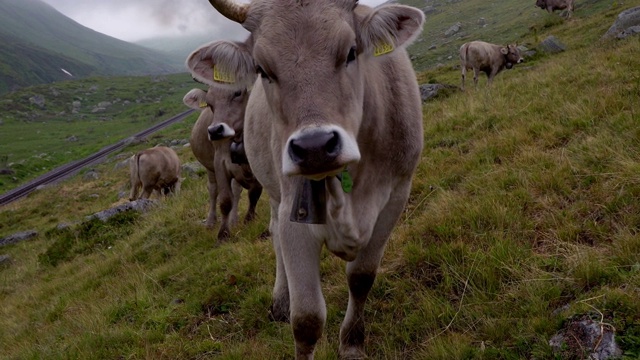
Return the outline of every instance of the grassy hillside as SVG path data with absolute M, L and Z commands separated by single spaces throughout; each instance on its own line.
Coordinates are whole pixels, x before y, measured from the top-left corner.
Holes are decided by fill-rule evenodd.
M 425 147 L 406 210 L 393 234 L 367 304 L 367 351 L 372 359 L 583 359 L 579 348 L 566 347 L 561 354 L 554 354 L 547 341 L 573 317 L 591 317 L 604 328 L 614 329 L 625 360 L 640 357 L 640 135 L 639 37 L 610 42 L 597 41 L 622 9 L 640 5 L 638 0 L 587 14 L 577 11 L 574 19 L 564 22 L 545 14 L 527 20 L 521 41 L 534 44 L 552 33 L 568 45 L 568 50 L 558 55 L 539 55 L 524 65 L 498 75 L 491 89 L 481 86 L 424 104 Z M 85 216 L 120 202 L 116 194 L 126 187 L 127 169 L 114 169 L 115 160 L 99 166 L 100 180 L 83 180 L 81 176 L 0 209 L 0 236 L 32 228 L 41 232 L 37 239 L 0 249 L 13 259 L 0 267 L 0 344 L 7 359 L 215 359 L 290 359 L 294 351 L 290 326 L 269 321 L 267 316 L 276 263 L 270 240 L 261 236 L 268 227 L 268 198 L 260 199 L 257 221 L 236 229 L 230 242 L 216 245 L 214 233 L 199 224 L 206 215 L 207 198 L 205 177 L 185 179 L 181 195 L 161 201 L 157 208 L 144 215 L 123 214 L 109 223 L 88 222 L 74 229 L 55 230 L 57 223 L 83 220 Z M 328 309 L 327 325 L 315 358 L 337 359 L 338 332 L 348 299 L 343 261 L 325 252 L 320 266 Z M 421 81 L 458 82 L 459 71 L 448 65 L 419 74 Z M 162 132 L 156 140 L 184 137 L 190 129 L 186 123 Z M 182 161 L 193 161 L 189 148 L 179 148 Z
M 1 65 L 0 70 L 0 93 L 19 87 L 65 79 L 65 75 L 60 70 L 61 66 L 78 78 L 89 75 L 134 75 L 170 73 L 183 71 L 182 62 L 176 62 L 166 54 L 116 39 L 94 31 L 79 24 L 60 13 L 52 7 L 38 0 L 5 0 L 0 3 L 0 60 Z M 18 52 L 12 52 L 13 48 L 19 48 Z M 39 76 L 32 76 L 35 71 Z
M 136 133 L 187 109 L 182 102 L 183 95 L 192 88 L 203 86 L 194 82 L 187 73 L 170 75 L 129 77 L 92 77 L 75 81 L 65 81 L 25 88 L 0 97 L 0 170 L 11 170 L 9 174 L 0 174 L 0 192 L 5 192 L 61 165 L 84 157 L 106 146 L 127 138 Z
M 524 44 L 531 48 L 537 46 L 540 40 L 536 35 L 542 35 L 534 28 L 559 22 L 558 11 L 555 16 L 550 16 L 545 12 L 535 6 L 535 0 L 508 0 L 491 2 L 484 0 L 463 0 L 459 1 L 443 0 L 404 0 L 400 2 L 423 9 L 431 9 L 426 11 L 426 20 L 423 35 L 410 48 L 414 61 L 414 67 L 418 70 L 424 70 L 448 63 L 453 59 L 457 65 L 458 50 L 463 43 L 474 40 L 479 40 L 501 44 L 513 43 Z M 586 17 L 619 6 L 619 2 L 613 1 L 589 0 L 577 0 L 575 14 L 579 17 Z M 460 31 L 447 37 L 446 31 L 459 22 L 461 26 Z

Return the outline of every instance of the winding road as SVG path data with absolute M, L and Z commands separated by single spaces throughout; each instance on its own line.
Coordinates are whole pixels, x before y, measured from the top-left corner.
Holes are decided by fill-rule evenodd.
M 170 125 L 183 119 L 196 110 L 190 109 L 161 122 L 128 138 L 108 146 L 89 156 L 83 159 L 63 165 L 55 169 L 32 180 L 27 183 L 0 195 L 0 206 L 6 205 L 18 199 L 27 195 L 41 186 L 47 185 L 68 177 L 76 173 L 85 167 L 95 163 L 103 159 L 107 156 L 115 152 L 124 148 L 137 138 L 143 138 Z

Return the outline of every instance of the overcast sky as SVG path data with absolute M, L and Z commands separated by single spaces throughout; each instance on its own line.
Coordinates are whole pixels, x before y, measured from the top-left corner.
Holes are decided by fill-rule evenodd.
M 234 23 L 218 14 L 207 0 L 183 0 L 179 1 L 171 0 L 42 0 L 52 6 L 65 15 L 79 23 L 94 30 L 122 40 L 133 42 L 144 39 L 163 36 L 171 36 L 192 35 L 208 33 L 212 39 L 221 38 L 233 40 L 243 40 L 248 33 L 238 24 Z M 372 6 L 385 2 L 387 0 L 360 0 L 361 3 Z M 249 0 L 239 0 L 245 2 Z

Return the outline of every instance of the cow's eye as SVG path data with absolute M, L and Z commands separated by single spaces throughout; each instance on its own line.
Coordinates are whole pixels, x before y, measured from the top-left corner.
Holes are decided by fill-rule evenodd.
M 233 94 L 233 98 L 236 98 L 240 96 L 241 94 L 242 96 L 242 92 L 243 91 L 239 90 L 237 91 Z
M 356 47 L 354 46 L 350 48 L 347 58 L 347 62 L 346 63 L 347 65 L 356 59 Z

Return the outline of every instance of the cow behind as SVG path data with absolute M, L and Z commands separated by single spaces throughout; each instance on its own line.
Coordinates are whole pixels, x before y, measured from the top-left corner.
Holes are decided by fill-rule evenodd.
M 180 189 L 181 162 L 177 154 L 173 149 L 163 146 L 158 146 L 138 152 L 130 158 L 130 178 L 131 184 L 130 201 L 137 200 L 139 190 L 142 189 L 140 198 L 149 198 L 155 190 L 158 194 L 177 193 Z
M 511 69 L 514 64 L 518 64 L 524 61 L 519 50 L 515 44 L 503 46 L 480 41 L 474 41 L 463 44 L 460 48 L 459 53 L 461 64 L 461 89 L 465 90 L 465 81 L 467 69 L 473 69 L 474 75 L 474 83 L 477 88 L 478 76 L 480 71 L 484 72 L 487 76 L 489 86 L 492 82 L 494 77 L 500 72 L 505 69 Z
M 575 0 L 536 0 L 536 6 L 542 9 L 546 9 L 550 14 L 557 10 L 566 10 L 566 18 L 569 19 L 574 11 L 575 5 Z
M 242 133 L 245 110 L 248 97 L 247 89 L 235 90 L 216 88 L 210 88 L 206 91 L 199 89 L 193 89 L 184 96 L 183 101 L 187 106 L 202 111 L 192 129 L 190 140 L 190 146 L 194 155 L 207 171 L 209 198 L 209 210 L 205 225 L 212 228 L 217 221 L 216 206 L 219 200 L 222 218 L 218 234 L 219 239 L 229 238 L 230 228 L 237 222 L 238 216 L 238 204 L 241 193 L 243 187 L 249 190 L 249 207 L 245 216 L 245 221 L 251 221 L 255 216 L 255 209 L 263 188 L 253 175 L 247 162 L 232 161 L 231 147 L 237 148 L 242 146 Z
M 373 9 L 359 4 L 354 0 L 254 0 L 250 5 L 211 1 L 212 5 L 229 18 L 242 24 L 252 34 L 245 44 L 219 40 L 190 54 L 187 64 L 195 78 L 212 86 L 240 88 L 255 81 L 245 115 L 245 144 L 247 156 L 254 172 L 269 194 L 271 207 L 270 229 L 277 261 L 271 316 L 277 320 L 290 320 L 295 340 L 297 359 L 312 359 L 316 343 L 321 337 L 326 319 L 326 308 L 320 284 L 320 255 L 323 246 L 346 261 L 349 301 L 340 332 L 340 356 L 347 358 L 364 358 L 364 305 L 375 278 L 388 239 L 408 200 L 413 174 L 419 161 L 423 146 L 421 99 L 415 74 L 405 48 L 421 33 L 424 14 L 416 8 L 393 4 Z

